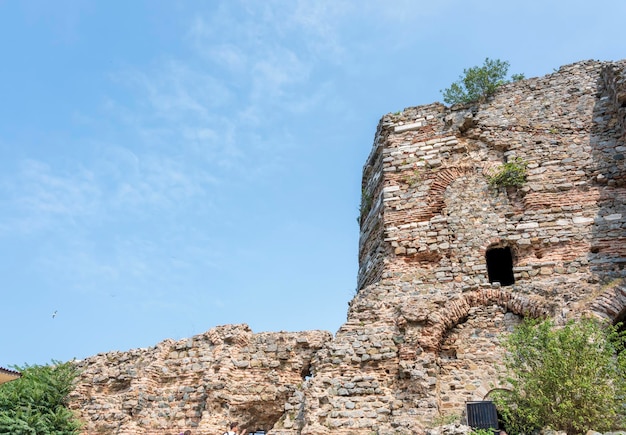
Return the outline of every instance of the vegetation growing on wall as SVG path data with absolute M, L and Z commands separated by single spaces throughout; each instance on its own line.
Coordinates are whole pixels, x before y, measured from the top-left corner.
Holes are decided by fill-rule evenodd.
M 606 431 L 625 427 L 626 421 L 624 414 L 626 395 L 626 335 L 616 327 L 601 325 L 591 319 L 584 319 L 576 322 L 571 321 L 559 329 L 549 320 L 544 321 L 528 320 L 521 324 L 505 341 L 504 345 L 507 352 L 504 363 L 510 375 L 506 380 L 511 386 L 510 390 L 496 392 L 494 397 L 509 434 L 529 433 L 548 426 L 572 434 L 584 433 L 588 430 Z
M 21 378 L 0 386 L 0 434 L 13 435 L 74 435 L 80 433 L 80 423 L 67 407 L 69 394 L 73 390 L 78 371 L 72 363 L 61 363 L 53 362 L 53 364 L 42 366 L 38 365 L 15 368 L 23 374 Z
M 506 78 L 510 64 L 508 62 L 497 59 L 493 60 L 486 58 L 482 66 L 475 66 L 464 70 L 463 75 L 448 88 L 442 91 L 444 102 L 451 105 L 461 103 L 482 102 L 495 93 L 498 87 L 509 82 Z M 513 81 L 518 81 L 524 79 L 524 74 L 515 74 L 511 77 Z
M 373 201 L 371 195 L 367 192 L 365 188 L 363 188 L 361 194 L 361 200 L 359 208 L 359 217 L 357 218 L 357 222 L 360 223 L 364 217 L 368 214 L 371 209 Z
M 413 187 L 417 185 L 421 180 L 422 176 L 420 170 L 416 168 L 411 172 L 403 178 L 403 181 L 411 187 Z
M 493 187 L 508 187 L 513 186 L 518 187 L 524 184 L 526 180 L 527 168 L 527 163 L 520 159 L 519 157 L 504 164 L 493 174 L 487 176 L 489 184 Z

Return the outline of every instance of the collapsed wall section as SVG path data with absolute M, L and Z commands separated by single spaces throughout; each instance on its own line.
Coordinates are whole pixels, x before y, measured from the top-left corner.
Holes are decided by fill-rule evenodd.
M 298 396 L 306 379 L 310 375 L 312 356 L 332 337 L 330 333 L 322 331 L 262 333 L 254 334 L 247 325 L 225 325 L 182 341 L 165 340 L 153 348 L 100 354 L 77 363 L 81 372 L 77 386 L 71 397 L 72 408 L 76 410 L 85 424 L 82 434 L 160 435 L 164 433 L 179 433 L 191 428 L 193 433 L 225 433 L 229 422 L 236 420 L 251 431 L 271 429 L 283 416 L 293 403 L 299 404 Z

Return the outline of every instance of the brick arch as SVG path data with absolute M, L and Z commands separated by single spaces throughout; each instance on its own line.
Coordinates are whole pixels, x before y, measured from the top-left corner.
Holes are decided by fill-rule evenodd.
M 472 166 L 456 166 L 443 168 L 436 173 L 430 186 L 429 195 L 429 199 L 428 214 L 431 216 L 441 213 L 445 205 L 444 196 L 447 187 L 458 178 L 475 172 L 476 168 Z
M 621 282 L 615 283 L 594 299 L 591 303 L 588 310 L 594 316 L 614 322 L 624 315 L 626 312 L 626 282 L 622 278 Z
M 418 341 L 423 350 L 438 351 L 446 332 L 461 322 L 468 315 L 471 308 L 496 304 L 515 314 L 526 317 L 539 318 L 549 316 L 551 311 L 547 303 L 537 298 L 532 298 L 498 288 L 490 288 L 467 293 L 457 300 L 451 301 L 439 310 L 429 313 L 427 323 Z
M 442 168 L 437 172 L 433 178 L 433 181 L 431 185 L 431 191 L 443 193 L 449 185 L 459 177 L 474 173 L 476 172 L 476 166 L 466 165 L 461 165 L 459 166 L 454 166 Z
M 494 166 L 494 162 L 473 162 L 470 164 L 464 164 L 456 166 L 446 167 L 442 168 L 433 175 L 429 193 L 429 203 L 427 209 L 421 213 L 431 217 L 442 212 L 445 204 L 444 199 L 446 188 L 458 178 L 470 174 L 476 174 L 480 168 L 483 175 L 486 176 L 490 169 Z
M 468 174 L 476 174 L 481 168 L 483 176 L 487 176 L 489 169 L 494 166 L 494 162 L 474 162 L 471 164 L 467 163 L 456 166 L 445 167 L 440 169 L 430 177 L 432 181 L 428 192 L 427 205 L 412 212 L 411 219 L 415 221 L 423 221 L 428 220 L 441 213 L 445 206 L 444 198 L 447 187 L 457 179 Z

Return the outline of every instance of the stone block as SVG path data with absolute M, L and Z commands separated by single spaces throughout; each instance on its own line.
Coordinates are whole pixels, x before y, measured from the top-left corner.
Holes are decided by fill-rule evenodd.
M 394 133 L 402 133 L 407 131 L 416 130 L 420 128 L 424 125 L 424 121 L 419 121 L 413 123 L 402 125 L 398 125 L 394 127 Z

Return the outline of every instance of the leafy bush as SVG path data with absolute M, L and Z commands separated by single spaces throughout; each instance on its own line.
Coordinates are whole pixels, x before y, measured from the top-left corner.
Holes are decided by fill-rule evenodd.
M 526 180 L 527 165 L 528 164 L 519 158 L 513 160 L 502 165 L 494 175 L 488 175 L 488 182 L 493 187 L 500 187 L 519 186 L 523 185 Z
M 0 386 L 0 434 L 13 435 L 74 435 L 80 433 L 80 423 L 67 407 L 69 394 L 73 390 L 78 371 L 72 363 L 63 363 L 53 362 L 53 365 L 17 367 L 15 368 L 23 373 L 21 378 Z
M 464 74 L 448 88 L 442 91 L 444 102 L 451 105 L 461 103 L 466 103 L 478 101 L 481 102 L 496 92 L 497 88 L 503 84 L 507 83 L 506 76 L 510 65 L 509 62 L 497 59 L 493 60 L 486 58 L 482 66 L 475 66 L 464 70 Z M 524 79 L 524 74 L 514 74 L 513 77 L 515 81 Z
M 590 318 L 576 322 L 571 321 L 561 328 L 555 328 L 551 321 L 524 321 L 504 342 L 507 353 L 504 363 L 510 375 L 506 380 L 511 386 L 511 390 L 495 392 L 494 399 L 509 434 L 528 433 L 546 426 L 572 434 L 584 433 L 591 429 L 603 432 L 622 427 L 626 424 L 625 409 L 626 387 L 626 334 L 611 326 L 603 327 Z

